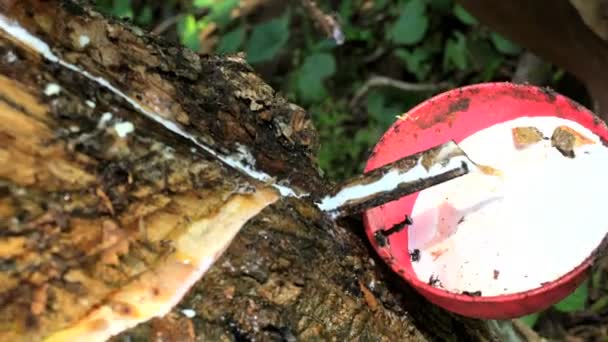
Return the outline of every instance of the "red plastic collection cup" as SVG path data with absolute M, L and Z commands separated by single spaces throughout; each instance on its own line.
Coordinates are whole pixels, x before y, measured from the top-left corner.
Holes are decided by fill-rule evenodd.
M 450 140 L 459 142 L 476 132 L 499 123 L 525 116 L 532 117 L 552 116 L 559 117 L 577 122 L 597 135 L 604 141 L 608 141 L 608 130 L 605 124 L 591 112 L 573 101 L 550 90 L 527 85 L 517 85 L 509 83 L 486 83 L 455 89 L 436 96 L 422 103 L 405 114 L 409 119 L 396 121 L 377 143 L 366 165 L 365 172 L 374 169 L 404 157 L 427 149 Z M 387 237 L 389 243 L 379 246 L 374 237 L 375 233 L 402 221 L 405 213 L 411 213 L 417 198 L 417 193 L 364 212 L 364 221 L 368 238 L 378 253 L 392 269 L 431 302 L 450 311 L 469 317 L 488 319 L 505 319 L 518 317 L 546 309 L 569 295 L 581 284 L 592 261 L 590 256 L 574 269 L 556 280 L 534 289 L 519 293 L 491 296 L 472 296 L 450 292 L 430 285 L 428 281 L 418 278 L 412 267 L 408 246 L 408 232 L 406 228 Z

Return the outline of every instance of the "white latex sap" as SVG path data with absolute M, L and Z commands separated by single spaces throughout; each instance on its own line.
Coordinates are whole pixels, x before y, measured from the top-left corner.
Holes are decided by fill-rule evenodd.
M 421 280 L 438 279 L 434 284 L 456 293 L 481 291 L 482 296 L 489 296 L 514 293 L 538 288 L 544 283 L 554 281 L 582 263 L 598 245 L 608 231 L 607 209 L 604 198 L 608 192 L 608 150 L 596 135 L 576 122 L 555 117 L 523 117 L 484 129 L 466 138 L 460 145 L 474 161 L 500 170 L 503 176 L 497 177 L 475 172 L 420 192 L 413 210 L 412 217 L 414 222 L 409 231 L 409 250 L 420 249 L 420 260 L 412 263 L 415 272 Z M 575 148 L 575 158 L 564 157 L 550 142 L 554 129 L 563 125 L 568 126 L 594 142 Z M 515 147 L 512 129 L 517 127 L 536 127 L 547 138 L 520 150 Z

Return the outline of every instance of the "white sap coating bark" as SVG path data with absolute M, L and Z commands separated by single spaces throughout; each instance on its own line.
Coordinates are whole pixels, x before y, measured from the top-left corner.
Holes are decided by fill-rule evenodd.
M 192 309 L 183 309 L 182 308 L 181 313 L 188 318 L 194 318 L 196 316 L 196 312 Z
M 110 112 L 104 112 L 101 116 L 100 121 L 99 119 L 97 127 L 100 128 L 101 128 L 105 127 L 108 122 L 113 118 L 113 114 Z
M 162 125 L 169 130 L 189 140 L 197 146 L 229 166 L 238 170 L 259 181 L 270 183 L 273 187 L 277 189 L 282 196 L 290 196 L 300 198 L 309 194 L 299 194 L 289 187 L 275 183 L 273 177 L 261 171 L 254 169 L 252 165 L 245 164 L 242 160 L 248 160 L 250 155 L 242 155 L 242 150 L 235 154 L 230 156 L 226 156 L 219 153 L 202 143 L 195 137 L 191 135 L 176 123 L 162 116 L 147 109 L 115 87 L 104 78 L 95 76 L 73 64 L 66 62 L 53 53 L 48 44 L 30 33 L 16 22 L 0 14 L 0 28 L 19 41 L 27 45 L 42 55 L 45 59 L 59 64 L 66 68 L 78 73 L 95 82 L 107 89 L 127 102 L 138 111 L 153 120 Z
M 120 138 L 124 138 L 128 135 L 133 132 L 135 127 L 134 126 L 131 122 L 125 121 L 127 122 L 122 122 L 114 124 L 114 129 L 116 133 Z
M 420 158 L 414 167 L 406 171 L 394 169 L 388 172 L 381 178 L 376 181 L 365 184 L 359 184 L 342 189 L 336 194 L 332 196 L 326 196 L 317 205 L 321 210 L 329 212 L 333 211 L 350 201 L 365 198 L 372 195 L 394 190 L 401 184 L 411 182 L 416 180 L 430 178 L 446 172 L 460 168 L 463 162 L 471 169 L 477 168 L 466 156 L 458 155 L 449 159 L 448 163 L 444 165 L 437 163 L 427 170 L 422 164 L 422 158 Z M 445 155 L 458 149 L 457 145 L 452 142 L 445 146 L 439 153 L 436 158 L 438 161 L 446 156 Z
M 497 168 L 503 173 L 503 177 L 491 177 L 478 173 L 472 173 L 421 192 L 416 201 L 412 215 L 414 223 L 409 230 L 409 250 L 420 249 L 420 260 L 412 263 L 415 272 L 420 279 L 426 282 L 432 276 L 437 276 L 445 289 L 455 292 L 470 291 L 481 291 L 483 296 L 501 295 L 520 292 L 540 287 L 542 283 L 554 281 L 582 263 L 599 244 L 608 231 L 604 202 L 594 194 L 602 196 L 608 192 L 608 182 L 604 179 L 608 171 L 608 149 L 602 145 L 597 136 L 576 122 L 554 117 L 529 118 L 525 117 L 496 125 L 476 133 L 459 144 L 474 161 Z M 554 129 L 565 124 L 596 143 L 575 148 L 575 159 L 565 157 L 546 139 L 519 151 L 514 148 L 511 128 L 530 126 L 538 128 L 549 139 Z
M 81 48 L 83 48 L 87 46 L 90 42 L 90 38 L 88 36 L 84 35 L 80 35 L 79 38 L 79 44 Z
M 45 88 L 44 93 L 47 96 L 52 96 L 60 93 L 61 91 L 61 87 L 57 84 L 53 83 L 49 83 Z

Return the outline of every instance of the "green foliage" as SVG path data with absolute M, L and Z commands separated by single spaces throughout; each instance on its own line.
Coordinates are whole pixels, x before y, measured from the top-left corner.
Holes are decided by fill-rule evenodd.
M 490 33 L 490 37 L 494 45 L 498 51 L 504 54 L 509 55 L 518 55 L 521 51 L 520 47 L 511 42 L 500 35 L 496 33 Z
M 104 12 L 110 15 L 120 18 L 124 18 L 133 19 L 133 12 L 132 7 L 131 0 L 106 0 L 104 1 L 98 1 L 97 6 Z
M 178 25 L 178 28 L 182 44 L 196 51 L 200 49 L 200 41 L 198 37 L 201 26 L 197 21 L 193 15 L 187 15 L 182 19 Z
M 207 8 L 210 12 L 200 21 L 208 23 L 212 22 L 222 27 L 226 25 L 230 22 L 230 12 L 239 4 L 239 0 L 194 0 L 192 5 L 196 8 Z
M 403 49 L 399 49 L 395 50 L 395 55 L 401 59 L 405 64 L 407 71 L 415 75 L 416 79 L 420 81 L 425 80 L 431 70 L 432 66 L 430 60 L 433 54 L 433 50 L 423 47 L 417 47 L 411 50 Z
M 336 64 L 333 55 L 328 53 L 315 53 L 306 58 L 298 73 L 297 82 L 297 90 L 302 100 L 308 103 L 321 102 L 327 95 L 327 91 L 323 83 L 323 81 L 334 74 L 336 70 Z
M 567 297 L 558 303 L 554 305 L 554 308 L 560 311 L 565 312 L 572 312 L 579 311 L 584 309 L 588 298 L 588 281 L 585 281 L 571 294 Z
M 587 304 L 589 295 L 588 294 L 589 280 L 586 280 L 571 294 L 553 306 L 554 309 L 564 313 L 572 313 L 584 310 Z M 543 313 L 539 312 L 518 318 L 523 322 L 532 328 L 534 326 Z M 608 298 L 604 301 L 599 300 L 591 307 L 591 311 L 594 311 L 594 307 L 605 307 L 608 303 Z M 592 279 L 595 280 L 597 272 Z
M 217 48 L 217 52 L 224 54 L 233 53 L 237 52 L 242 45 L 246 37 L 246 30 L 244 26 L 240 26 L 228 32 L 222 36 L 219 44 Z
M 323 127 L 319 131 L 319 136 L 322 141 L 331 141 L 332 143 L 322 144 L 317 155 L 319 164 L 322 165 L 324 170 L 329 171 L 328 176 L 341 179 L 351 176 L 355 172 L 362 172 L 364 163 L 362 157 L 367 155 L 369 149 L 382 133 L 382 129 L 377 125 L 370 125 L 362 129 L 353 130 L 349 128 L 349 123 L 352 122 L 352 116 L 349 112 L 344 102 L 334 102 L 330 99 L 325 99 L 324 101 L 309 108 L 309 110 L 318 127 Z
M 401 9 L 401 13 L 399 17 L 392 27 L 389 34 L 392 40 L 397 44 L 412 45 L 421 41 L 425 35 L 429 22 L 426 13 L 426 2 L 423 0 L 409 0 Z
M 190 13 L 181 18 L 178 23 L 178 35 L 179 33 L 181 43 L 193 50 L 197 51 L 201 49 L 201 44 L 199 36 L 201 31 L 202 30 L 212 23 L 222 27 L 230 22 L 230 12 L 239 4 L 239 0 L 194 0 L 192 4 L 194 8 L 205 8 L 208 10 L 208 14 L 199 19 L 196 18 L 194 14 Z
M 527 315 L 519 318 L 522 322 L 532 328 L 532 326 L 533 328 L 540 317 L 540 313 L 532 313 L 534 314 Z
M 254 28 L 248 42 L 247 41 L 246 48 L 247 58 L 248 62 L 255 64 L 273 59 L 277 54 L 285 45 L 289 38 L 289 30 L 290 14 L 288 10 L 283 16 L 258 25 Z
M 372 91 L 368 94 L 367 101 L 367 111 L 374 125 L 378 125 L 383 132 L 394 122 L 397 116 L 402 114 L 412 107 L 418 102 L 422 100 L 425 96 L 422 94 L 416 94 L 414 93 L 403 96 L 402 94 L 379 91 Z
M 446 69 L 456 68 L 463 71 L 467 69 L 468 63 L 467 48 L 466 39 L 465 35 L 460 32 L 456 31 L 453 36 L 447 40 L 445 47 L 443 59 L 443 68 Z
M 460 5 L 456 4 L 453 9 L 453 14 L 463 23 L 467 25 L 473 26 L 478 24 L 478 23 L 477 19 L 473 16 Z

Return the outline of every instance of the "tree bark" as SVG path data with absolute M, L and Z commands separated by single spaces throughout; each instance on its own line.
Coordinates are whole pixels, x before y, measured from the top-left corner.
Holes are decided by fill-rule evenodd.
M 608 41 L 605 40 L 608 30 L 607 12 L 608 4 L 605 0 L 567 0 L 533 1 L 522 0 L 510 1 L 458 0 L 462 5 L 485 24 L 544 59 L 570 72 L 584 82 L 596 104 L 595 110 L 605 121 L 608 117 L 608 80 L 603 71 L 608 69 Z
M 12 33 L 0 29 L 0 323 L 0 340 L 36 340 L 87 321 L 89 330 L 112 322 L 86 319 L 103 306 L 125 320 L 143 313 L 146 302 L 135 305 L 117 301 L 117 295 L 140 278 L 139 286 L 156 293 L 167 283 L 179 287 L 174 268 L 161 269 L 181 251 L 213 250 L 215 258 L 241 229 L 225 252 L 167 315 L 147 321 L 113 338 L 117 339 L 188 341 L 277 340 L 458 340 L 499 340 L 496 330 L 486 322 L 458 317 L 425 301 L 378 260 L 365 239 L 360 220 L 332 222 L 308 200 L 279 196 L 273 187 L 221 162 L 212 150 L 224 156 L 245 156 L 249 163 L 299 192 L 324 193 L 329 185 L 318 173 L 314 157 L 318 136 L 306 112 L 273 92 L 239 56 L 201 56 L 124 24 L 102 16 L 76 1 L 1 0 L 1 13 L 52 47 L 45 57 Z M 201 243 L 189 250 L 178 242 L 185 236 Z M 211 224 L 209 238 L 201 238 L 197 226 Z M 167 122 L 177 123 L 186 134 L 174 134 Z M 146 113 L 151 111 L 167 121 L 152 120 Z M 232 231 L 228 222 L 248 222 Z M 171 267 L 187 267 L 183 257 Z

